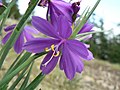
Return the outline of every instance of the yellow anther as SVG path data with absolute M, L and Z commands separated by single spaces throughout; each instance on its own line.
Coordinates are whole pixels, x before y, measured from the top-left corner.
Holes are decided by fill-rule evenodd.
M 49 51 L 48 47 L 46 47 L 45 50 L 47 53 Z
M 51 50 L 54 51 L 56 50 L 54 50 L 55 46 L 53 43 L 51 46 Z
M 58 50 L 57 53 L 53 56 L 55 57 L 59 56 L 60 52 Z

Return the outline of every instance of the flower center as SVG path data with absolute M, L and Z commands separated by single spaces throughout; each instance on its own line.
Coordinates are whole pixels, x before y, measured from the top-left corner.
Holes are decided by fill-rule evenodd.
M 66 41 L 67 40 L 61 40 L 61 42 L 56 45 L 52 44 L 50 49 L 49 50 L 47 46 L 45 49 L 45 51 L 48 52 L 51 50 L 52 52 L 53 50 L 53 52 L 50 58 L 46 63 L 42 64 L 42 66 L 46 66 L 54 57 L 58 57 L 60 54 L 59 48 L 62 43 Z
M 57 46 L 56 48 L 54 44 L 52 44 L 50 49 L 47 48 L 49 47 L 45 48 L 46 53 L 47 52 L 51 50 L 53 51 L 52 55 L 48 61 L 45 63 L 41 65 L 44 66 L 46 67 L 46 66 L 54 57 L 58 57 L 60 54 L 60 50 L 59 52 Z

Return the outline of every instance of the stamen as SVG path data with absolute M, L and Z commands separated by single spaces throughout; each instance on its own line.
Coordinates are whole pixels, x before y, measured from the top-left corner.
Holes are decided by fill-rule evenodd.
M 58 47 L 54 47 L 56 46 L 53 44 L 51 45 L 51 49 L 53 52 L 50 58 L 46 63 L 42 64 L 43 67 L 47 67 L 46 66 L 54 57 L 58 57 L 60 55 L 60 51 L 58 51 Z M 51 51 L 47 48 L 49 47 L 45 48 L 45 51 Z
M 53 55 L 55 57 L 59 56 L 60 52 L 58 50 L 57 53 Z
M 55 50 L 52 55 L 48 61 L 45 63 L 41 65 L 45 67 L 46 67 L 46 65 L 52 60 L 53 56 L 54 58 Z
M 54 50 L 55 46 L 53 43 L 51 46 L 51 50 L 54 51 L 56 50 Z

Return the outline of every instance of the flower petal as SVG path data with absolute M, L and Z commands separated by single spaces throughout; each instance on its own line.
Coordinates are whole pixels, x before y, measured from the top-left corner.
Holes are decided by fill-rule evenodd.
M 22 48 L 24 43 L 24 39 L 23 34 L 22 32 L 16 41 L 14 45 L 14 49 L 17 54 L 22 52 Z
M 33 39 L 34 37 L 30 34 L 32 33 L 26 32 L 26 31 L 25 29 L 23 33 L 27 41 L 29 41 Z
M 2 39 L 2 43 L 5 44 L 9 38 L 12 33 L 13 32 L 8 32 L 10 33 L 6 34 L 6 36 Z
M 73 53 L 67 48 L 66 44 L 64 44 L 62 52 L 62 59 L 61 57 L 62 61 L 63 62 L 61 62 L 63 66 L 64 71 L 67 77 L 67 78 L 71 80 L 75 75 L 76 69 L 76 63 L 73 61 L 76 60 L 77 57 L 73 56 Z
M 87 32 L 91 32 L 91 29 L 95 26 L 92 24 L 86 23 L 79 32 L 78 34 Z
M 83 71 L 84 65 L 82 61 L 80 60 L 76 60 L 77 62 L 76 61 L 77 67 L 76 71 L 79 73 L 81 73 Z
M 50 21 L 51 23 L 54 27 L 57 32 L 57 20 L 58 16 L 55 12 L 55 11 L 52 7 L 51 3 L 49 3 L 49 8 L 48 6 L 50 15 Z
M 60 37 L 58 35 L 57 32 L 55 32 L 54 28 L 49 22 L 44 19 L 41 18 L 37 16 L 33 16 L 32 19 L 32 24 L 36 29 L 42 33 L 51 37 L 58 38 Z
M 15 28 L 16 24 L 12 24 L 14 25 L 8 26 L 3 30 L 7 31 L 5 32 L 13 30 Z
M 86 41 L 92 38 L 92 34 L 88 35 L 82 40 Z
M 70 3 L 65 2 L 61 0 L 52 0 L 50 3 L 52 4 L 52 8 L 54 8 L 55 12 L 53 13 L 55 13 L 59 16 L 60 15 L 64 15 L 67 19 L 68 20 L 71 22 L 72 22 L 72 16 L 74 12 L 73 11 Z
M 45 50 L 45 48 L 51 48 L 49 47 L 53 44 L 57 45 L 55 44 L 59 43 L 59 40 L 47 38 L 36 38 L 32 40 L 25 43 L 23 47 L 23 49 L 27 50 L 28 52 L 37 53 L 38 53 Z
M 86 60 L 90 60 L 94 59 L 92 52 L 91 52 L 88 50 L 89 55 L 88 55 Z
M 59 34 L 62 38 L 69 38 L 72 33 L 72 30 L 70 25 L 68 21 L 65 16 L 60 15 L 57 19 L 58 23 L 56 24 L 58 24 L 58 28 Z
M 58 57 L 53 57 L 52 59 L 50 60 L 51 57 L 53 53 L 53 51 L 50 51 L 46 56 L 43 61 L 40 68 L 44 74 L 47 74 L 50 73 L 55 67 L 58 61 L 59 58 L 59 56 Z M 47 65 L 46 66 L 44 66 L 45 63 L 47 63 Z M 50 60 L 50 61 L 49 60 Z
M 0 7 L 4 6 L 3 5 L 1 1 L 0 2 Z
M 59 62 L 59 66 L 60 70 L 63 70 L 64 69 L 63 65 L 64 59 L 63 55 L 62 55 Z
M 38 31 L 32 27 L 30 26 L 25 26 L 24 29 L 24 31 L 35 34 L 38 34 L 40 32 Z
M 80 56 L 85 59 L 87 59 L 88 55 L 89 55 L 87 47 L 81 42 L 76 40 L 68 40 L 67 43 L 68 48 L 72 51 Z

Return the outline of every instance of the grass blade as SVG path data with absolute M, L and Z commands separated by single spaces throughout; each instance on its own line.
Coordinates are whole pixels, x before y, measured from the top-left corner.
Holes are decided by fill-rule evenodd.
M 89 32 L 83 33 L 76 35 L 76 38 L 87 35 L 92 34 L 105 32 L 106 31 L 92 31 L 94 32 Z
M 27 85 L 29 79 L 32 69 L 34 62 L 32 64 L 26 77 L 19 90 L 24 90 Z
M 25 89 L 26 90 L 34 90 L 40 83 L 45 76 L 42 72 L 29 84 Z
M 2 14 L 1 16 L 0 14 L 0 22 L 6 14 L 8 11 L 9 13 L 9 9 L 11 9 L 15 4 L 17 0 L 12 0 L 11 2 Z
M 28 65 L 37 58 L 47 53 L 45 52 L 41 52 L 43 53 L 36 54 L 32 56 L 21 65 L 19 66 L 11 73 L 6 77 L 1 80 L 0 83 L 0 87 L 11 80 L 13 77 L 23 69 L 27 67 L 27 65 Z
M 100 2 L 102 0 L 97 0 L 96 4 L 94 6 L 89 13 L 89 7 L 83 18 L 77 26 L 74 31 L 70 38 L 75 38 L 78 33 L 87 21 L 94 11 Z
M 18 59 L 21 55 L 18 56 L 15 61 L 17 62 L 15 65 L 15 62 L 13 63 L 9 69 L 8 69 L 3 78 L 4 78 L 17 68 L 17 67 L 26 61 L 31 55 L 31 53 L 27 52 L 19 59 Z M 18 62 L 16 61 L 19 60 Z
M 12 85 L 8 90 L 14 90 L 17 85 L 25 75 L 26 73 L 26 71 L 28 68 L 29 67 L 25 68 L 15 81 Z

